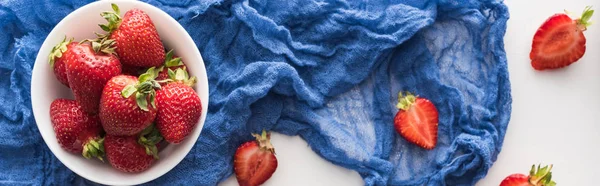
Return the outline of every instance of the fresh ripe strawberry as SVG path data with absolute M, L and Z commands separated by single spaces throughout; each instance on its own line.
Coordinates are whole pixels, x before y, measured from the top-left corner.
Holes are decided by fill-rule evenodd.
M 185 137 L 189 135 L 196 125 L 200 118 L 202 109 L 201 101 L 197 94 L 191 87 L 195 82 L 194 76 L 190 79 L 186 71 L 180 68 L 174 72 L 170 69 L 168 70 L 171 78 L 174 82 L 167 84 L 157 91 L 156 101 L 158 109 L 156 121 L 157 127 L 165 140 L 171 143 L 180 143 Z
M 58 142 L 62 148 L 72 153 L 80 153 L 85 157 L 89 159 L 91 157 L 96 157 L 101 160 L 104 150 L 102 144 L 101 134 L 102 130 L 98 116 L 89 114 L 83 111 L 76 101 L 64 99 L 56 99 L 51 103 L 50 110 L 50 116 L 54 131 L 55 131 Z
M 69 86 L 66 67 L 66 57 L 63 57 L 63 53 L 70 53 L 72 47 L 78 43 L 71 41 L 74 39 L 70 39 L 68 42 L 65 35 L 65 37 L 62 42 L 61 42 L 52 48 L 51 52 L 49 55 L 49 62 L 54 71 L 54 73 L 56 77 L 59 81 L 60 82 L 66 86 L 69 87 Z M 65 56 L 71 54 L 64 54 Z
M 394 126 L 397 132 L 408 141 L 426 149 L 430 150 L 434 148 L 437 142 L 438 124 L 438 113 L 435 105 L 428 100 L 424 98 L 417 97 L 409 93 L 404 97 L 400 91 L 397 106 L 399 109 L 394 119 Z
M 543 23 L 534 35 L 532 47 L 530 54 L 531 64 L 534 69 L 538 70 L 553 69 L 565 67 L 579 60 L 584 54 L 586 50 L 586 39 L 583 33 L 591 23 L 589 21 L 594 11 L 590 7 L 586 7 L 582 17 L 580 19 L 572 20 L 567 14 L 556 14 L 552 16 Z
M 154 163 L 155 159 L 152 155 L 147 154 L 144 146 L 139 144 L 136 136 L 115 136 L 107 134 L 105 138 L 104 144 L 107 158 L 112 166 L 117 169 L 124 172 L 132 172 L 130 173 L 141 172 L 146 170 Z
M 123 18 L 119 16 L 120 12 L 118 6 L 112 3 L 113 12 L 104 12 L 101 14 L 109 23 L 106 25 L 100 25 L 102 29 L 110 33 L 110 39 L 116 40 L 116 51 L 122 63 L 125 65 L 141 67 L 158 67 L 162 65 L 165 59 L 165 53 L 164 48 L 157 31 L 151 19 L 146 13 L 139 9 L 132 9 L 126 12 Z
M 234 159 L 234 169 L 238 182 L 240 186 L 255 186 L 260 185 L 270 178 L 275 171 L 278 164 L 274 149 L 270 141 L 270 134 L 263 130 L 261 135 L 256 134 L 252 134 L 256 139 L 256 141 L 250 141 L 245 143 L 238 147 Z
M 503 180 L 500 184 L 500 186 L 554 186 L 557 184 L 551 180 L 551 174 L 552 165 L 540 168 L 539 164 L 536 171 L 535 165 L 533 165 L 529 175 L 519 174 L 514 174 L 510 175 Z
M 104 141 L 104 145 L 106 153 L 106 156 L 112 166 L 117 169 L 124 172 L 134 173 L 141 172 L 148 169 L 158 158 L 158 150 L 157 145 L 162 139 L 153 126 L 150 126 L 139 135 L 141 136 L 116 136 L 107 134 Z
M 172 50 L 166 53 L 165 62 L 159 69 L 158 77 L 155 79 L 158 81 L 169 79 L 168 70 L 176 71 L 179 68 L 187 69 L 187 68 L 180 58 L 174 55 Z M 162 82 L 159 84 L 164 85 L 168 84 L 166 83 L 168 82 Z
M 113 77 L 121 73 L 121 65 L 118 58 L 114 55 L 112 49 L 113 41 L 108 40 L 104 40 L 99 42 L 93 41 L 92 45 L 85 43 L 75 45 L 71 48 L 72 52 L 64 54 L 67 61 L 67 69 L 68 81 L 75 98 L 81 106 L 86 112 L 94 114 L 98 112 L 98 107 L 103 88 L 107 81 Z M 97 46 L 94 48 L 91 46 L 93 45 Z
M 107 134 L 121 136 L 127 136 L 134 135 L 140 132 L 145 128 L 152 124 L 156 116 L 156 107 L 154 101 L 156 94 L 154 89 L 160 87 L 154 80 L 152 74 L 142 74 L 139 79 L 133 76 L 123 75 L 116 76 L 109 80 L 105 86 L 102 95 L 100 103 L 100 118 L 103 127 Z M 154 72 L 154 67 L 150 69 Z M 149 101 L 152 106 L 148 106 Z

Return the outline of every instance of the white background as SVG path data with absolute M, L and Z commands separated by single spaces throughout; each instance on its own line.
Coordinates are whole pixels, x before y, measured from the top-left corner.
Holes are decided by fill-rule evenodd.
M 511 16 L 508 22 L 507 32 L 505 38 L 505 48 L 507 53 L 513 98 L 512 115 L 505 138 L 503 148 L 496 162 L 486 176 L 478 185 L 485 186 L 498 185 L 504 177 L 512 173 L 528 173 L 531 165 L 540 163 L 547 164 L 554 163 L 553 178 L 559 185 L 569 186 L 584 185 L 598 185 L 595 180 L 600 175 L 600 171 L 594 166 L 600 166 L 600 8 L 600 0 L 506 0 Z M 591 5 L 598 10 L 592 19 L 597 24 L 589 27 L 585 34 L 587 41 L 587 50 L 583 58 L 569 67 L 553 71 L 536 71 L 531 68 L 528 56 L 531 49 L 531 42 L 536 30 L 546 18 L 565 9 L 569 10 L 578 18 L 586 5 Z
M 513 99 L 512 114 L 501 153 L 486 177 L 479 182 L 478 186 L 496 186 L 508 175 L 514 173 L 528 173 L 532 164 L 554 164 L 553 179 L 560 185 L 597 185 L 595 180 L 600 174 L 596 166 L 600 166 L 600 101 L 600 0 L 506 0 L 511 15 L 505 38 L 505 48 L 507 52 Z M 529 57 L 533 35 L 539 26 L 552 14 L 562 12 L 565 8 L 578 17 L 586 5 L 592 5 L 599 10 L 592 19 L 598 24 L 590 27 L 585 33 L 587 40 L 587 51 L 583 58 L 576 63 L 566 68 L 552 71 L 536 71 L 531 68 Z M 365 184 L 356 172 L 339 167 L 324 160 L 314 153 L 301 138 L 273 134 L 273 143 L 276 148 L 279 166 L 275 174 L 265 185 L 341 185 L 348 186 Z M 221 185 L 238 185 L 233 176 Z

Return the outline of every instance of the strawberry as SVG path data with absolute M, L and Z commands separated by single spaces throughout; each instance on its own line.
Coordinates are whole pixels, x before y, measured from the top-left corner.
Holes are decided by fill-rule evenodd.
M 500 186 L 554 186 L 557 184 L 551 180 L 552 175 L 551 174 L 552 165 L 540 168 L 539 164 L 536 171 L 535 165 L 533 165 L 529 175 L 519 174 L 513 174 L 506 177 L 500 184 Z
M 586 50 L 586 39 L 583 33 L 591 23 L 589 21 L 594 11 L 589 7 L 586 8 L 581 18 L 573 20 L 566 14 L 556 14 L 547 19 L 539 28 L 535 34 L 533 40 L 532 49 L 530 53 L 531 64 L 534 69 L 538 70 L 553 69 L 565 67 L 579 60 L 584 54 Z
M 234 161 L 234 169 L 238 182 L 240 186 L 255 186 L 260 185 L 270 178 L 275 171 L 278 164 L 274 149 L 270 141 L 270 134 L 263 130 L 261 135 L 256 134 L 252 134 L 257 140 L 246 142 L 239 146 L 235 154 Z
M 398 99 L 400 101 L 397 105 L 398 111 L 394 119 L 394 126 L 397 132 L 408 141 L 417 145 L 425 149 L 432 150 L 435 146 L 437 141 L 438 125 L 438 113 L 435 105 L 428 100 L 424 98 L 417 97 L 409 93 L 404 97 L 400 91 Z
M 98 107 L 103 88 L 107 81 L 113 77 L 121 73 L 121 65 L 118 58 L 113 54 L 114 52 L 112 47 L 114 41 L 104 39 L 100 41 L 87 40 L 92 42 L 92 44 L 84 43 L 73 45 L 71 53 L 65 53 L 64 57 L 66 57 L 67 63 L 67 75 L 69 84 L 75 98 L 84 110 L 89 113 L 94 114 L 98 112 Z
M 158 149 L 156 145 L 163 139 L 152 125 L 147 128 L 138 136 L 116 136 L 107 134 L 104 141 L 104 145 L 107 159 L 108 159 L 112 167 L 124 172 L 128 172 L 132 173 L 141 172 L 148 169 L 158 158 Z
M 132 9 L 126 12 L 123 18 L 119 17 L 120 11 L 117 5 L 112 4 L 112 8 L 115 12 L 104 12 L 100 14 L 108 21 L 108 25 L 99 25 L 103 30 L 110 33 L 110 39 L 116 40 L 116 51 L 122 62 L 125 65 L 140 67 L 158 67 L 163 64 L 165 57 L 165 53 L 163 44 L 151 19 L 145 12 L 139 9 Z
M 134 76 L 124 75 L 119 75 L 114 77 L 105 85 L 100 102 L 100 119 L 107 134 L 121 136 L 127 136 L 134 135 L 140 132 L 145 128 L 152 124 L 156 116 L 156 107 L 154 99 L 156 95 L 155 88 L 161 88 L 153 79 L 157 75 L 150 73 L 146 73 L 141 75 L 139 79 Z M 154 68 L 150 68 L 149 72 L 155 72 Z M 152 106 L 147 106 L 149 101 Z
M 64 85 L 68 87 L 70 87 L 69 86 L 66 67 L 66 58 L 67 57 L 63 57 L 63 55 L 64 54 L 64 56 L 71 55 L 69 54 L 65 54 L 63 53 L 71 53 L 73 46 L 77 44 L 77 43 L 71 41 L 74 39 L 70 39 L 68 42 L 65 35 L 65 37 L 62 42 L 61 42 L 52 48 L 51 52 L 49 55 L 49 62 L 54 71 L 54 73 L 57 79 Z
M 50 116 L 54 131 L 55 131 L 58 142 L 61 147 L 71 153 L 80 153 L 85 157 L 89 159 L 91 157 L 96 157 L 101 160 L 104 152 L 102 144 L 103 139 L 100 137 L 102 130 L 98 116 L 87 114 L 75 100 L 57 99 L 51 103 L 50 110 Z
M 158 81 L 169 79 L 168 70 L 176 71 L 179 68 L 187 69 L 187 68 L 180 58 L 174 55 L 172 50 L 170 50 L 166 55 L 164 64 L 159 69 L 158 77 L 155 79 Z M 165 86 L 166 82 L 165 82 L 164 82 L 160 84 Z
M 180 68 L 174 72 L 170 69 L 168 69 L 169 76 L 175 81 L 164 86 L 159 90 L 157 92 L 156 100 L 158 109 L 156 121 L 157 128 L 167 141 L 171 143 L 179 143 L 193 130 L 200 118 L 202 109 L 201 101 L 197 94 L 190 86 L 195 83 L 195 77 L 190 78 L 185 70 Z

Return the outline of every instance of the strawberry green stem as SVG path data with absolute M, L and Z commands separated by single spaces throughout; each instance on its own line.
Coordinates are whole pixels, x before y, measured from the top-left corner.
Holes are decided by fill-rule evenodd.
M 73 41 L 73 38 L 72 38 L 67 41 L 67 37 L 65 36 L 63 40 L 59 43 L 53 47 L 49 55 L 49 62 L 52 68 L 53 66 L 54 68 L 55 59 L 57 58 L 61 58 L 63 53 L 66 52 L 67 48 L 67 45 Z
M 252 134 L 256 139 L 257 143 L 259 144 L 259 148 L 262 150 L 271 151 L 269 152 L 275 153 L 274 148 L 270 141 L 270 133 L 263 129 L 261 134 Z
M 185 67 L 181 68 L 179 68 L 174 71 L 173 71 L 170 69 L 168 69 L 168 75 L 170 79 L 176 82 L 181 82 L 188 86 L 193 86 L 196 82 L 196 77 L 192 76 L 193 77 L 189 77 L 189 75 L 185 69 Z
M 100 15 L 108 21 L 108 24 L 99 24 L 100 27 L 105 31 L 109 33 L 108 35 L 118 28 L 122 20 L 122 19 L 120 16 L 120 12 L 119 8 L 116 4 L 112 3 L 111 2 L 111 6 L 113 10 L 113 12 L 107 11 L 101 13 Z
M 102 155 L 103 157 L 105 153 L 104 150 L 104 146 L 103 144 L 104 138 L 99 138 L 101 139 L 93 139 L 89 140 L 86 144 L 83 145 L 83 149 L 82 154 L 85 158 L 89 159 L 92 157 L 98 158 L 101 161 L 103 161 Z
M 80 43 L 90 42 L 95 53 L 99 53 L 100 52 L 111 55 L 117 55 L 116 51 L 115 53 L 115 48 L 117 47 L 113 46 L 116 44 L 115 40 L 109 39 L 109 35 L 105 35 L 96 33 L 97 37 L 99 38 L 82 40 Z
M 552 176 L 552 174 L 551 170 L 553 166 L 551 165 L 540 168 L 540 165 L 537 166 L 537 170 L 535 165 L 533 165 L 531 171 L 530 169 L 530 174 L 529 183 L 534 186 L 555 186 L 556 184 L 557 183 L 551 180 Z
M 156 95 L 156 90 L 161 88 L 160 84 L 154 79 L 158 76 L 158 71 L 155 67 L 151 67 L 147 72 L 139 76 L 138 83 L 126 86 L 121 92 L 121 94 L 124 98 L 128 98 L 135 93 L 136 102 L 139 108 L 145 111 L 149 111 L 148 106 L 148 96 L 151 106 L 156 109 L 155 101 Z
M 408 110 L 412 104 L 416 101 L 416 96 L 415 96 L 409 92 L 406 92 L 406 96 L 405 94 L 404 96 L 402 92 L 399 92 L 398 97 L 398 104 L 395 106 L 399 109 L 404 110 Z
M 93 50 L 97 53 L 101 52 L 107 54 L 114 55 L 118 55 L 115 51 L 115 41 L 110 38 L 111 33 L 118 28 L 121 22 L 120 11 L 117 5 L 113 3 L 112 5 L 113 12 L 107 11 L 101 13 L 100 15 L 108 21 L 107 25 L 99 24 L 102 29 L 109 33 L 103 34 L 95 33 L 98 37 L 94 39 L 87 39 L 80 42 L 80 43 L 91 42 Z
M 163 138 L 157 128 L 152 124 L 143 130 L 140 134 L 138 141 L 139 144 L 144 146 L 147 154 L 152 155 L 155 159 L 159 159 L 158 154 L 158 149 L 156 145 L 156 144 L 160 143 L 163 139 Z
M 591 23 L 590 20 L 594 12 L 594 11 L 591 6 L 587 6 L 584 10 L 583 14 L 582 15 L 579 19 L 576 20 L 577 24 L 578 27 L 583 31 L 587 30 L 587 26 L 588 27 L 592 25 L 592 21 Z
M 173 50 L 171 50 L 166 53 L 165 61 L 164 66 L 165 67 L 173 67 L 182 66 L 183 64 L 183 63 L 179 57 L 173 58 L 174 52 L 173 54 Z

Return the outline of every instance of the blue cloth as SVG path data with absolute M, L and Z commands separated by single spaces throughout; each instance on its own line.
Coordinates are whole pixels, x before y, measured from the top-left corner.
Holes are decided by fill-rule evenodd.
M 148 0 L 150 4 L 157 6 L 179 21 L 191 35 L 204 58 L 210 84 L 209 113 L 201 136 L 187 157 L 169 173 L 153 181 L 149 185 L 177 184 L 196 185 L 214 185 L 232 175 L 232 157 L 238 145 L 252 138 L 249 132 L 257 132 L 264 128 L 288 135 L 300 135 L 322 157 L 338 165 L 355 170 L 365 179 L 365 185 L 472 185 L 485 176 L 501 149 L 511 110 L 510 86 L 503 41 L 508 15 L 507 7 L 500 0 L 383 0 L 365 1 L 343 0 L 283 0 L 276 2 L 266 0 L 200 1 Z M 46 36 L 60 20 L 75 9 L 89 3 L 76 0 L 2 0 L 0 6 L 0 146 L 0 185 L 93 184 L 72 173 L 57 160 L 44 144 L 32 115 L 30 99 L 30 84 L 31 70 L 39 48 Z M 431 100 L 440 112 L 438 147 L 429 151 L 410 144 L 396 133 L 392 125 L 398 91 L 410 91 Z

